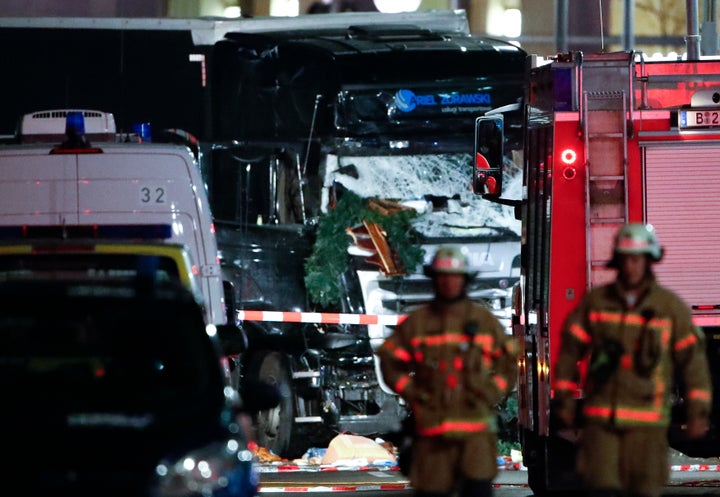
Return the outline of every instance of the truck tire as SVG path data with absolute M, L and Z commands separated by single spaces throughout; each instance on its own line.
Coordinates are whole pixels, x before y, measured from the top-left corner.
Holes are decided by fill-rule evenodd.
M 258 411 L 253 414 L 254 427 L 256 440 L 259 446 L 264 447 L 280 457 L 289 458 L 298 457 L 294 449 L 296 434 L 294 429 L 295 407 L 295 395 L 288 358 L 282 353 L 275 351 L 256 354 L 251 362 L 248 374 L 254 379 L 275 386 L 279 392 L 280 400 L 277 406 L 270 409 Z

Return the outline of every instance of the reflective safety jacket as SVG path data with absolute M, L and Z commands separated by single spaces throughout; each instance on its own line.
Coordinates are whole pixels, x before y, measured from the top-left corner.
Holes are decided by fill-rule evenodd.
M 383 343 L 377 352 L 385 382 L 410 404 L 415 418 L 415 433 L 422 436 L 439 436 L 462 437 L 481 432 L 496 431 L 496 404 L 515 388 L 517 377 L 517 345 L 488 308 L 465 298 L 450 304 L 434 302 L 412 312 Z
M 632 309 L 625 302 L 622 289 L 617 282 L 590 290 L 565 321 L 559 355 L 555 367 L 553 383 L 556 399 L 567 409 L 574 395 L 582 389 L 582 413 L 586 422 L 613 424 L 617 426 L 665 426 L 669 424 L 674 374 L 678 375 L 684 385 L 688 417 L 708 417 L 711 404 L 711 381 L 705 349 L 704 334 L 693 325 L 690 309 L 676 294 L 658 285 L 652 277 L 645 282 L 643 295 Z M 579 361 L 589 358 L 584 384 L 580 385 Z

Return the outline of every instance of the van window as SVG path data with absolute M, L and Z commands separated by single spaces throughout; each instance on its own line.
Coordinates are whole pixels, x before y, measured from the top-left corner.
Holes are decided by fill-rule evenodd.
M 0 255 L 0 282 L 15 279 L 81 278 L 94 279 L 114 279 L 133 280 L 144 274 L 158 281 L 171 281 L 180 282 L 179 269 L 176 262 L 170 257 L 129 254 L 100 254 L 96 253 L 78 254 L 14 254 Z

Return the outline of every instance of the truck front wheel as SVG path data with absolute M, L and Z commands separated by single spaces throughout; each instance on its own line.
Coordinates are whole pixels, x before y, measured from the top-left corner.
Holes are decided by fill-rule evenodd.
M 270 384 L 277 388 L 280 399 L 276 407 L 255 412 L 253 416 L 256 440 L 259 446 L 266 448 L 276 455 L 288 458 L 297 456 L 293 453 L 295 406 L 295 395 L 288 358 L 280 352 L 272 351 L 257 354 L 251 363 L 248 373 L 253 379 Z

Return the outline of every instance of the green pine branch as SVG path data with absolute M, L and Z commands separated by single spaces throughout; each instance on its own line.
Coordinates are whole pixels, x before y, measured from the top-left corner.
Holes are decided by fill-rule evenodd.
M 420 247 L 417 234 L 413 230 L 411 220 L 418 215 L 414 210 L 403 210 L 385 215 L 368 207 L 367 200 L 350 191 L 345 191 L 334 208 L 319 217 L 316 240 L 312 252 L 305 264 L 305 284 L 312 302 L 324 307 L 339 304 L 342 296 L 339 277 L 349 268 L 349 256 L 346 249 L 352 242 L 345 228 L 358 226 L 364 220 L 379 224 L 386 233 L 388 242 L 392 248 L 396 250 L 403 264 L 408 271 L 414 271 L 423 260 L 424 250 Z

